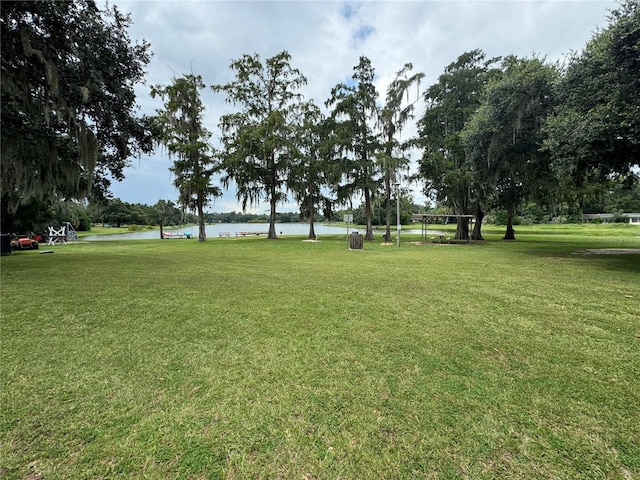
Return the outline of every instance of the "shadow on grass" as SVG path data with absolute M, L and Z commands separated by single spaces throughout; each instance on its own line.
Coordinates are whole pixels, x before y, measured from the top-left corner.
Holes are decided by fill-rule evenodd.
M 573 259 L 577 262 L 604 270 L 634 273 L 640 273 L 640 249 L 630 248 L 576 248 L 576 246 L 565 246 L 559 249 L 556 245 L 554 248 L 527 249 L 526 253 L 537 257 Z M 633 254 L 630 250 L 636 250 Z

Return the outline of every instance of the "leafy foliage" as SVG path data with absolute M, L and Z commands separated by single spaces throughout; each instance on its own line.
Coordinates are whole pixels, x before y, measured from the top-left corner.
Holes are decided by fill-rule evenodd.
M 513 218 L 516 208 L 523 199 L 530 198 L 541 201 L 550 198 L 554 183 L 548 154 L 540 151 L 544 137 L 542 129 L 555 102 L 554 88 L 558 73 L 556 68 L 536 58 L 522 59 L 511 56 L 504 59 L 502 75 L 488 85 L 483 103 L 465 129 L 463 137 L 469 156 L 477 165 L 486 164 L 489 177 L 485 179 L 496 194 L 495 204 L 508 210 L 509 218 L 505 239 L 514 239 Z
M 158 140 L 166 146 L 170 154 L 175 157 L 174 164 L 171 170 L 175 175 L 174 183 L 180 193 L 180 203 L 184 206 L 195 210 L 198 216 L 199 230 L 199 241 L 206 241 L 204 207 L 211 197 L 221 196 L 221 192 L 218 187 L 211 185 L 211 180 L 218 167 L 216 160 L 210 153 L 211 148 L 208 142 L 211 135 L 203 125 L 204 106 L 201 100 L 199 90 L 206 88 L 200 75 L 189 74 L 179 78 L 174 78 L 173 84 L 168 86 L 154 86 L 151 93 L 154 97 L 159 96 L 165 100 L 164 110 L 159 110 L 157 120 L 162 132 Z
M 308 220 L 310 228 L 308 238 L 312 239 L 316 238 L 314 227 L 315 218 L 318 211 L 324 211 L 326 219 L 331 217 L 332 200 L 325 192 L 332 185 L 333 173 L 331 166 L 334 147 L 330 122 L 313 102 L 307 102 L 302 109 L 302 120 L 296 132 L 295 154 L 292 159 L 288 184 L 289 188 L 300 205 L 301 217 Z
M 485 202 L 485 192 L 482 188 L 483 180 L 476 176 L 472 165 L 467 159 L 461 137 L 463 129 L 471 117 L 481 105 L 485 86 L 491 77 L 496 75 L 495 59 L 486 60 L 485 55 L 480 49 L 461 54 L 456 61 L 447 66 L 443 74 L 438 78 L 438 82 L 428 89 L 424 97 L 427 104 L 425 112 L 419 123 L 419 144 L 423 149 L 423 156 L 419 162 L 421 179 L 424 181 L 426 193 L 434 189 L 437 193 L 437 199 L 452 209 L 455 214 L 466 215 L 471 213 L 473 194 L 478 208 Z M 468 223 L 466 219 L 458 219 L 457 239 L 469 239 Z M 481 219 L 475 223 L 481 225 Z
M 640 163 L 640 5 L 637 0 L 624 0 L 611 12 L 609 26 L 594 35 L 582 52 L 573 56 L 570 61 L 559 87 L 560 102 L 555 116 L 550 119 L 546 128 L 547 136 L 545 146 L 553 157 L 554 165 L 569 191 L 573 192 L 572 187 L 587 188 L 595 182 L 600 182 L 611 174 L 627 175 Z
M 54 199 L 81 198 L 89 194 L 92 184 L 94 197 L 104 195 L 109 185 L 108 175 L 121 180 L 130 157 L 138 152 L 151 150 L 150 121 L 136 117 L 134 85 L 144 80 L 144 69 L 150 58 L 149 43 L 133 43 L 126 32 L 131 20 L 114 6 L 101 11 L 92 0 L 76 0 L 61 2 L 37 1 L 2 1 L 1 12 L 2 85 L 1 90 L 2 128 L 1 133 L 1 190 L 3 215 L 14 214 L 19 207 L 33 201 L 45 203 Z
M 381 164 L 384 181 L 384 189 L 386 224 L 385 238 L 390 239 L 391 195 L 391 182 L 400 183 L 399 171 L 407 169 L 409 161 L 405 153 L 409 142 L 401 142 L 398 138 L 409 120 L 414 119 L 413 112 L 417 99 L 410 101 L 410 90 L 415 84 L 418 97 L 420 83 L 424 76 L 421 72 L 409 75 L 413 68 L 412 63 L 407 63 L 396 73 L 396 77 L 388 86 L 385 104 L 379 112 L 379 124 L 382 130 L 383 141 L 382 150 L 378 157 Z
M 257 205 L 264 196 L 270 204 L 270 223 L 268 238 L 276 239 L 275 221 L 277 204 L 286 198 L 286 185 L 294 149 L 295 126 L 299 121 L 302 95 L 296 91 L 307 82 L 299 70 L 290 65 L 291 56 L 284 51 L 262 62 L 259 55 L 245 55 L 230 64 L 236 78 L 228 84 L 212 86 L 213 90 L 227 94 L 227 103 L 240 106 L 240 111 L 222 116 L 220 120 L 223 149 L 220 153 L 221 166 L 224 172 L 222 180 L 226 187 L 233 181 L 237 186 L 237 198 L 242 202 L 243 210 L 249 205 Z
M 350 200 L 354 194 L 361 193 L 364 199 L 367 223 L 365 239 L 370 241 L 373 237 L 372 222 L 372 196 L 379 186 L 380 167 L 376 160 L 376 154 L 380 147 L 380 140 L 375 130 L 375 122 L 378 118 L 377 91 L 373 83 L 375 72 L 370 60 L 362 55 L 354 71 L 351 84 L 340 83 L 332 89 L 331 96 L 325 104 L 329 107 L 333 107 L 331 117 L 334 121 L 335 137 L 338 149 L 339 163 L 338 168 L 343 177 L 343 182 L 336 188 L 339 202 Z

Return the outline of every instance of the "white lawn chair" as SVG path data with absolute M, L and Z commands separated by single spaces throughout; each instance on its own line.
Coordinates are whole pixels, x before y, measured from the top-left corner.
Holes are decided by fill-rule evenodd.
M 60 229 L 56 229 L 53 227 L 48 227 L 49 231 L 48 240 L 48 245 L 54 245 L 60 243 L 66 245 L 66 241 L 65 228 L 63 225 Z

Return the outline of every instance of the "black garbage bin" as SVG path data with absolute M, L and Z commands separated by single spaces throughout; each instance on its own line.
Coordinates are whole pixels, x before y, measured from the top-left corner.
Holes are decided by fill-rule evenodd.
M 2 256 L 11 254 L 11 239 L 9 234 L 0 234 L 0 241 L 1 248 L 0 250 Z
M 359 249 L 363 249 L 363 236 L 361 235 L 357 232 L 353 232 L 350 236 L 350 249 L 355 250 Z

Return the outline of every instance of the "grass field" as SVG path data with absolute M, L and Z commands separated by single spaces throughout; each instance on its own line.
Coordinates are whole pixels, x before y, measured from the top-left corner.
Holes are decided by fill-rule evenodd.
M 640 255 L 596 255 L 583 252 L 595 248 L 640 248 L 640 227 L 597 225 L 516 228 L 517 242 L 500 242 L 501 229 L 486 229 L 487 241 L 470 245 L 412 245 L 405 234 L 401 248 L 366 241 L 364 251 L 347 251 L 344 237 L 326 237 L 317 243 L 301 242 L 302 237 L 271 241 L 261 238 L 195 240 L 82 242 L 52 248 L 55 253 L 20 252 L 1 259 L 0 477 L 8 479 L 191 478 L 399 479 L 403 478 L 640 479 Z

